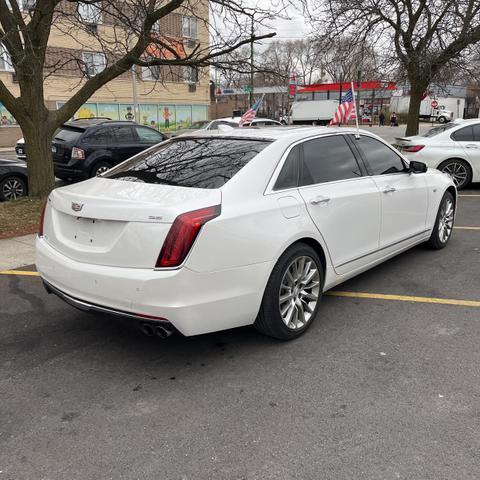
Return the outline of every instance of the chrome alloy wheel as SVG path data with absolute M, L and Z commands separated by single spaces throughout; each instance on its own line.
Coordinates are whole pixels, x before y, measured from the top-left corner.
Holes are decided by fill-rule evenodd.
M 439 238 L 442 243 L 446 243 L 450 236 L 453 228 L 454 216 L 454 208 L 452 200 L 450 198 L 446 198 L 441 208 L 438 226 L 439 232 Z
M 110 169 L 110 167 L 104 166 L 100 166 L 96 171 L 96 176 L 98 176 L 106 172 Z
M 9 201 L 11 200 L 15 200 L 20 197 L 24 196 L 25 192 L 24 191 L 24 187 L 23 183 L 16 178 L 11 178 L 6 181 L 3 185 L 2 192 L 5 199 Z
M 442 172 L 446 173 L 452 178 L 454 182 L 457 187 L 461 187 L 465 182 L 468 176 L 467 168 L 462 163 L 452 162 L 443 167 Z
M 283 321 L 288 328 L 295 330 L 302 328 L 309 322 L 318 302 L 320 293 L 320 276 L 316 264 L 312 258 L 307 256 L 301 256 L 293 260 L 288 267 L 285 272 L 281 282 L 279 294 L 279 307 L 281 316 Z

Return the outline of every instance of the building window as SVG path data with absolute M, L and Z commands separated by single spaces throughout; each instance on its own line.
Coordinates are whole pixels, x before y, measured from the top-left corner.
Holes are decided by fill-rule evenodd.
M 14 70 L 10 55 L 2 43 L 0 43 L 0 70 L 7 71 L 14 71 Z
M 78 3 L 78 13 L 80 18 L 84 23 L 89 24 L 98 24 L 102 23 L 102 14 L 101 9 L 99 4 L 92 4 Z
M 185 82 L 193 84 L 198 82 L 198 68 L 196 67 L 190 66 L 186 66 L 184 67 L 183 68 L 183 78 Z
M 197 37 L 197 19 L 194 17 L 187 16 L 183 16 L 182 19 L 182 35 L 185 37 L 196 39 Z
M 36 5 L 36 0 L 18 0 L 18 4 L 21 11 L 28 12 L 34 10 L 34 9 Z
M 151 66 L 147 67 L 142 67 L 142 79 L 148 81 L 156 81 L 160 80 L 161 76 L 160 70 L 160 66 L 156 65 Z
M 158 20 L 152 25 L 151 32 L 154 33 L 160 33 L 160 20 Z
M 86 76 L 91 77 L 99 73 L 105 69 L 106 65 L 106 59 L 104 53 L 83 52 L 82 56 L 84 65 L 84 72 Z

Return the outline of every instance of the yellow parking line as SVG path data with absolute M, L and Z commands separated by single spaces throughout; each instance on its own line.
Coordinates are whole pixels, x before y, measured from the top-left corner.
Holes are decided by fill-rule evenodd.
M 454 229 L 463 230 L 480 230 L 480 226 L 454 226 Z
M 38 272 L 34 271 L 11 270 L 3 270 L 5 271 L 0 271 L 0 274 L 7 275 L 14 275 L 33 276 L 37 276 L 39 275 Z
M 437 304 L 450 305 L 474 307 L 480 307 L 480 301 L 462 300 L 428 297 L 410 296 L 386 294 L 369 293 L 361 292 L 331 291 L 327 291 L 325 295 L 341 297 L 360 298 L 387 300 Z

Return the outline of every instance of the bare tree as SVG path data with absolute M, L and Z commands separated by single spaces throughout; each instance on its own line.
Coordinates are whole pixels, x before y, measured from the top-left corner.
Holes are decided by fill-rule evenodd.
M 66 121 L 100 88 L 110 81 L 127 72 L 135 65 L 161 69 L 160 80 L 172 75 L 182 76 L 185 68 L 206 70 L 227 54 L 253 41 L 274 36 L 272 33 L 257 36 L 251 35 L 250 18 L 254 15 L 257 23 L 270 16 L 272 12 L 250 7 L 242 0 L 85 0 L 80 2 L 71 0 L 39 0 L 35 2 L 23 0 L 0 0 L 0 41 L 14 71 L 20 94 L 16 95 L 0 80 L 0 100 L 15 118 L 22 130 L 28 150 L 29 192 L 31 196 L 45 196 L 54 185 L 51 145 L 52 135 L 59 126 Z M 59 110 L 50 110 L 45 106 L 44 87 L 50 76 L 60 75 L 67 70 L 76 70 L 80 79 L 71 96 Z M 203 41 L 184 44 L 181 39 L 182 33 L 170 37 L 162 34 L 162 26 L 174 13 L 196 17 L 203 29 Z M 52 33 L 76 40 L 77 49 L 62 49 L 53 56 L 49 41 Z M 97 29 L 87 22 L 82 22 L 82 13 L 86 8 L 109 19 L 109 26 Z M 82 55 L 86 52 L 103 52 L 104 64 L 96 64 L 96 57 Z
M 428 87 L 441 73 L 445 66 L 463 54 L 466 49 L 480 41 L 480 2 L 476 0 L 317 0 L 316 9 L 312 16 L 313 25 L 327 25 L 327 31 L 332 32 L 332 37 L 347 34 L 352 38 L 352 44 L 369 39 L 370 43 L 375 45 L 377 51 L 394 52 L 396 60 L 407 76 L 410 87 L 410 101 L 406 135 L 415 135 L 418 131 L 418 121 L 421 99 Z

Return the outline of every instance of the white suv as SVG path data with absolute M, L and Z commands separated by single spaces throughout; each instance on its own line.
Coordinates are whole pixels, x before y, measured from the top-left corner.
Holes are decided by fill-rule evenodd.
M 423 162 L 432 168 L 436 168 L 450 175 L 459 190 L 464 188 L 470 183 L 480 181 L 480 119 L 472 119 L 470 120 L 457 120 L 453 122 L 435 127 L 420 135 L 395 139 L 396 146 L 409 159 Z

